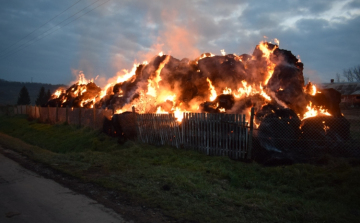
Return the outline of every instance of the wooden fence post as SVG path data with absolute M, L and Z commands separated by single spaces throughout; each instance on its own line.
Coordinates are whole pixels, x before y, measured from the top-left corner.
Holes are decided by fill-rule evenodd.
M 58 121 L 58 104 L 56 104 L 55 118 L 55 123 L 59 122 Z
M 50 123 L 50 108 L 48 104 L 48 110 L 47 108 L 48 112 L 48 120 Z
M 254 107 L 252 107 L 251 110 L 250 124 L 249 139 L 248 148 L 247 159 L 251 159 L 252 145 L 253 131 L 253 127 L 254 111 Z
M 79 109 L 79 118 L 78 116 L 79 120 L 79 127 L 81 127 L 81 107 L 77 108 Z
M 94 104 L 93 109 L 93 128 L 96 129 L 96 108 Z
M 67 104 L 66 109 L 66 116 L 65 121 L 68 125 L 69 124 L 68 117 L 68 110 L 69 106 Z

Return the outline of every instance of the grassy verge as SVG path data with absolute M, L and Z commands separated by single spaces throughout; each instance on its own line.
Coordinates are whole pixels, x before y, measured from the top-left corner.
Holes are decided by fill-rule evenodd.
M 306 164 L 298 164 L 290 166 L 270 167 L 264 167 L 255 163 L 244 163 L 231 160 L 225 157 L 211 157 L 192 151 L 181 150 L 169 147 L 156 147 L 129 141 L 122 145 L 118 145 L 115 140 L 97 131 L 65 125 L 49 125 L 26 120 L 25 116 L 6 117 L 2 116 L 0 120 L 0 144 L 11 148 L 25 154 L 30 158 L 48 164 L 53 167 L 84 180 L 97 183 L 103 186 L 125 192 L 135 199 L 139 200 L 149 207 L 161 208 L 168 215 L 184 221 L 213 222 L 358 222 L 360 215 L 360 166 L 354 162 L 348 160 L 328 158 L 328 164 L 321 166 L 317 166 Z

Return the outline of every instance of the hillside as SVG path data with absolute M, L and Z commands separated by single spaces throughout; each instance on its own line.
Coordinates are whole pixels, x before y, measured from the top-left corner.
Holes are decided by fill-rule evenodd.
M 25 85 L 29 92 L 30 97 L 31 101 L 31 103 L 33 106 L 41 88 L 42 87 L 44 87 L 46 92 L 49 88 L 51 93 L 52 93 L 57 89 L 60 87 L 65 87 L 65 85 L 56 85 L 41 83 L 19 82 L 8 81 L 1 79 L 0 80 L 0 105 L 12 105 L 17 103 L 17 101 L 19 94 L 21 88 Z

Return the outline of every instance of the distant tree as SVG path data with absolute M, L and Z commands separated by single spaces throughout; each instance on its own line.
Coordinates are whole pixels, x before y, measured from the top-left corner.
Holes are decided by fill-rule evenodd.
M 352 69 L 352 71 L 354 78 L 357 82 L 360 82 L 360 65 L 356 66 Z
M 339 82 L 337 83 L 341 82 L 341 77 L 339 73 L 336 73 L 335 82 Z
M 46 95 L 46 101 L 50 100 L 52 94 L 51 93 L 49 88 Z
M 23 86 L 20 91 L 17 103 L 19 105 L 26 105 L 30 104 L 30 98 L 29 93 L 26 87 L 24 86 Z
M 343 72 L 343 78 L 344 76 L 347 82 L 352 82 L 354 81 L 354 77 L 353 73 L 351 69 L 344 69 Z
M 36 104 L 36 105 L 40 106 L 44 104 L 48 101 L 47 98 L 46 91 L 45 93 L 45 88 L 43 87 L 42 86 L 39 92 L 38 96 L 35 102 Z
M 360 82 L 360 65 L 356 66 L 352 67 L 354 68 L 344 69 L 343 72 L 343 77 L 345 77 L 345 81 L 348 82 L 352 82 L 357 81 L 355 82 Z

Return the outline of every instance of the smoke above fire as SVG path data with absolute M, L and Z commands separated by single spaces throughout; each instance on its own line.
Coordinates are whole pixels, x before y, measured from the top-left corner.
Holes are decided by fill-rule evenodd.
M 290 109 L 301 119 L 313 116 L 324 115 L 340 115 L 335 103 L 327 102 L 328 93 L 323 93 L 317 90 L 315 86 L 310 83 L 304 88 L 303 63 L 289 51 L 279 48 L 279 42 L 277 39 L 274 44 L 267 42 L 260 42 L 255 48 L 252 54 L 227 54 L 223 50 L 219 56 L 211 53 L 204 53 L 193 59 L 184 58 L 179 59 L 160 53 L 147 62 L 135 64 L 131 70 L 123 70 L 114 77 L 110 79 L 105 87 L 101 88 L 92 81 L 86 80 L 82 72 L 79 73 L 79 81 L 66 89 L 60 89 L 54 93 L 47 105 L 63 107 L 67 106 L 71 107 L 102 108 L 113 109 L 115 113 L 131 111 L 134 106 L 137 113 L 174 113 L 180 122 L 184 112 L 230 113 L 249 114 L 250 108 L 254 107 L 259 116 L 271 113 L 269 107 L 277 109 Z

